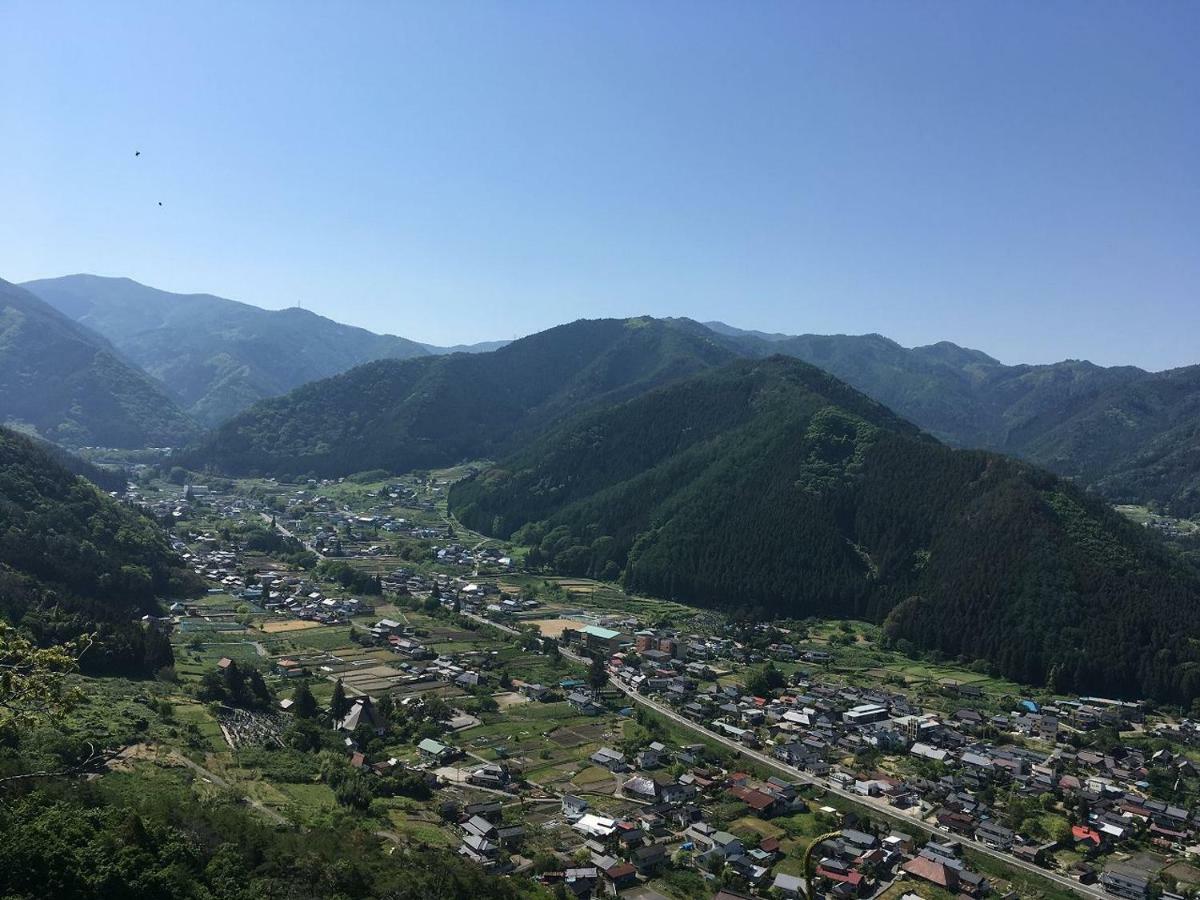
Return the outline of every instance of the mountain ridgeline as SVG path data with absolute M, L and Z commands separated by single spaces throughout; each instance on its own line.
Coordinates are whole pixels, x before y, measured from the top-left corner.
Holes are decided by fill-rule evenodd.
M 176 445 L 197 435 L 193 420 L 212 428 L 251 408 L 236 426 L 248 441 L 222 434 L 212 446 L 234 454 L 242 467 L 303 471 L 255 448 L 253 435 L 291 408 L 304 412 L 307 438 L 288 437 L 287 445 L 302 451 L 314 474 L 347 474 L 363 467 L 355 462 L 366 453 L 387 469 L 416 458 L 433 465 L 506 447 L 507 428 L 478 403 L 437 381 L 460 378 L 498 398 L 501 407 L 523 419 L 525 397 L 536 407 L 544 398 L 521 388 L 506 398 L 507 385 L 522 376 L 495 370 L 493 362 L 408 367 L 384 365 L 341 381 L 322 381 L 375 360 L 425 359 L 458 351 L 477 353 L 502 348 L 504 341 L 441 348 L 347 326 L 298 308 L 271 311 L 210 295 L 168 293 L 121 278 L 75 275 L 30 282 L 25 287 L 63 314 L 52 329 L 43 321 L 47 308 L 22 328 L 0 322 L 0 377 L 9 372 L 0 411 L 6 421 L 61 443 L 123 446 Z M 995 450 L 1027 459 L 1099 491 L 1115 502 L 1152 503 L 1177 516 L 1200 514 L 1200 366 L 1159 373 L 1072 360 L 1046 365 L 1004 365 L 986 354 L 946 342 L 908 349 L 880 335 L 793 335 L 746 331 L 717 322 L 661 321 L 725 351 L 711 354 L 706 365 L 783 353 L 825 369 L 952 446 Z M 577 350 L 581 329 L 568 326 L 530 337 L 513 358 L 541 372 L 533 352 L 555 353 L 550 338 Z M 335 397 L 351 422 L 327 422 L 310 414 Z M 445 428 L 429 421 L 429 403 L 437 403 L 450 421 Z M 299 389 L 303 394 L 259 408 L 254 404 Z M 546 367 L 558 382 L 572 381 L 577 372 Z M 389 451 L 361 443 L 358 436 L 383 437 Z M 378 399 L 395 404 L 394 421 L 374 406 Z M 628 389 L 657 384 L 633 372 Z M 80 340 L 99 349 L 81 357 Z M 61 330 L 72 323 L 76 326 L 66 340 Z M 355 396 L 358 383 L 369 392 Z
M 0 618 L 27 630 L 44 644 L 73 640 L 86 633 L 97 635 L 97 642 L 83 655 L 84 670 L 99 673 L 142 674 L 171 663 L 172 653 L 166 637 L 144 629 L 136 620 L 142 615 L 159 613 L 156 597 L 185 595 L 197 589 L 196 581 L 172 551 L 162 530 L 151 520 L 100 492 L 94 485 L 72 473 L 30 439 L 0 427 Z
M 399 472 L 503 454 L 562 418 L 589 407 L 620 402 L 671 381 L 737 358 L 721 339 L 693 321 L 648 319 L 582 320 L 518 340 L 493 352 L 374 362 L 260 404 L 224 424 L 185 461 L 194 466 L 212 465 L 222 472 L 329 476 L 376 468 Z
M 1200 628 L 1200 577 L 1157 540 L 1063 480 L 1022 462 L 985 452 L 950 449 L 820 369 L 779 356 L 757 361 L 738 360 L 624 402 L 564 420 L 524 448 L 451 490 L 450 507 L 466 526 L 529 545 L 529 563 L 569 574 L 622 579 L 629 590 L 776 617 L 854 616 L 882 622 L 891 641 L 971 660 L 986 659 L 997 672 L 1018 680 L 1069 689 L 1185 700 L 1200 692 L 1200 653 L 1186 636 Z
M 155 289 L 124 278 L 75 275 L 29 282 L 24 287 L 69 317 L 110 340 L 120 352 L 166 386 L 176 400 L 197 420 L 212 427 L 263 398 L 280 395 L 302 384 L 336 374 L 373 359 L 427 356 L 431 350 L 411 340 L 348 326 L 299 308 L 272 311 L 206 294 L 177 294 Z
M 0 279 L 0 422 L 33 432 L 44 439 L 68 446 L 94 445 L 133 448 L 184 444 L 200 432 L 196 425 L 152 378 L 124 359 L 108 341 L 76 323 L 25 290 Z

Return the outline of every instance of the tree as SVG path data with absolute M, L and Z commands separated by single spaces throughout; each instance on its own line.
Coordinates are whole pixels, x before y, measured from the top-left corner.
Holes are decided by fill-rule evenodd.
M 746 683 L 746 691 L 750 694 L 756 696 L 767 697 L 776 689 L 784 686 L 785 682 L 784 675 L 769 662 L 763 667 L 750 674 Z
M 254 699 L 256 705 L 265 708 L 270 706 L 273 700 L 273 696 L 262 675 L 257 669 L 252 669 L 248 677 L 249 690 Z
M 68 708 L 82 696 L 79 690 L 69 685 L 66 676 L 77 669 L 78 656 L 90 645 L 90 638 L 46 648 L 39 648 L 8 625 L 0 622 L 0 728 L 25 725 Z
M 391 722 L 395 715 L 395 701 L 391 695 L 384 695 L 375 705 L 375 711 L 380 723 L 386 727 L 390 726 Z
M 338 679 L 335 685 L 330 702 L 330 713 L 335 722 L 342 721 L 349 711 L 350 706 L 342 680 Z
M 589 668 L 588 677 L 588 683 L 594 688 L 598 689 L 607 684 L 608 676 L 603 658 L 598 656 L 593 659 Z

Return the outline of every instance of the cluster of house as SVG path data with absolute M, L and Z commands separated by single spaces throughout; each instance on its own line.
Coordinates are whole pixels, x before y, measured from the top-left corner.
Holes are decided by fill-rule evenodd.
M 589 760 L 619 776 L 621 795 L 640 802 L 636 814 L 621 818 L 593 810 L 587 800 L 567 793 L 561 799 L 562 815 L 583 838 L 590 864 L 542 876 L 545 881 L 561 881 L 574 896 L 614 895 L 644 879 L 653 878 L 670 858 L 708 872 L 720 867 L 732 872 L 753 889 L 763 891 L 772 888 L 782 897 L 803 896 L 802 878 L 772 871 L 782 855 L 778 839 L 766 838 L 750 843 L 706 820 L 705 808 L 732 801 L 742 804 L 741 815 L 766 819 L 808 810 L 795 785 L 779 778 L 757 779 L 706 764 L 700 744 L 672 750 L 654 741 L 631 757 L 611 748 L 600 748 Z M 902 869 L 912 877 L 947 887 L 965 896 L 984 896 L 991 889 L 986 879 L 965 867 L 958 844 L 931 842 L 917 852 L 913 838 L 898 831 L 884 834 L 844 826 L 839 835 L 818 845 L 816 876 L 832 896 L 863 896 Z M 687 771 L 677 777 L 667 774 L 663 767 L 681 762 Z M 841 814 L 827 806 L 820 811 L 836 821 Z M 871 828 L 854 820 L 846 824 Z
M 263 508 L 262 503 L 254 498 L 233 494 L 224 494 L 207 485 L 197 484 L 188 484 L 183 486 L 179 495 L 146 497 L 134 484 L 124 498 L 159 519 L 170 517 L 179 520 L 186 519 L 196 503 L 203 503 L 207 509 L 225 518 L 237 518 L 246 512 L 257 512 Z
M 432 592 L 435 588 L 442 589 L 449 589 L 450 579 L 444 575 L 425 575 L 406 568 L 400 567 L 380 579 L 383 592 L 406 595 L 426 594 Z
M 1195 533 L 1194 526 L 1190 527 L 1179 520 L 1152 515 L 1143 523 L 1144 527 L 1156 530 L 1168 537 L 1177 539 L 1187 537 Z
M 492 872 L 501 873 L 512 871 L 512 864 L 509 853 L 518 849 L 525 839 L 526 833 L 523 825 L 503 822 L 501 800 L 488 800 L 467 805 L 463 810 L 458 826 L 461 833 L 461 842 L 457 852 Z M 497 765 L 481 767 L 487 770 L 486 777 L 473 772 L 470 783 L 489 787 L 494 780 L 507 784 L 507 772 Z
M 325 596 L 320 590 L 313 590 L 292 596 L 266 601 L 264 605 L 270 611 L 285 612 L 299 619 L 329 625 L 345 623 L 355 616 L 368 615 L 374 611 L 374 605 L 362 598 Z
M 186 543 L 177 537 L 172 537 L 172 547 L 186 564 L 191 567 L 196 574 L 216 584 L 229 593 L 238 593 L 245 588 L 245 578 L 239 573 L 240 555 L 234 550 L 216 549 L 217 539 L 214 535 L 202 534 L 193 537 L 200 548 L 193 552 Z
M 875 798 L 901 810 L 910 810 L 948 832 L 973 839 L 1036 864 L 1045 864 L 1058 842 L 1039 841 L 1003 826 L 1004 811 L 990 808 L 978 799 L 983 788 L 1001 788 L 1035 798 L 1053 792 L 1070 808 L 1086 805 L 1089 821 L 1074 828 L 1074 843 L 1090 857 L 1104 853 L 1137 836 L 1168 852 L 1177 852 L 1195 841 L 1200 828 L 1200 815 L 1147 797 L 1148 780 L 1154 766 L 1175 777 L 1195 774 L 1191 760 L 1162 751 L 1148 759 L 1132 748 L 1118 748 L 1106 755 L 1075 749 L 1065 738 L 1065 724 L 1078 731 L 1142 718 L 1138 705 L 1085 697 L 1043 708 L 1025 699 L 1010 713 L 988 717 L 966 706 L 945 717 L 924 712 L 901 694 L 800 679 L 778 697 L 752 697 L 734 684 L 705 683 L 707 664 L 674 655 L 674 646 L 661 641 L 637 651 L 637 665 L 629 665 L 630 654 L 620 649 L 610 657 L 610 675 L 642 694 L 655 695 L 704 727 L 752 747 L 768 746 L 776 759 L 839 788 Z M 866 774 L 845 769 L 839 761 L 870 751 L 909 756 L 939 765 L 921 768 L 928 776 L 897 777 L 881 772 Z M 1098 873 L 1085 862 L 1071 872 L 1083 882 L 1097 881 L 1119 897 L 1144 897 L 1149 883 L 1135 875 Z M 983 736 L 994 733 L 1035 737 L 1055 748 L 1047 753 Z M 939 884 L 949 879 L 961 894 L 970 880 L 948 863 L 940 863 Z M 969 694 L 971 690 L 956 685 L 955 692 Z M 916 863 L 932 873 L 931 864 Z
M 393 515 L 382 506 L 373 506 L 364 512 L 352 511 L 329 497 L 307 491 L 297 491 L 287 499 L 287 525 L 293 530 L 311 534 L 310 545 L 321 552 L 340 552 L 341 541 L 369 542 L 377 538 L 381 532 L 431 539 L 444 538 L 449 531 L 446 525 L 424 525 L 403 517 Z M 392 488 L 388 498 L 413 508 L 429 509 L 433 506 L 427 501 L 416 500 L 413 492 L 405 487 L 403 496 Z M 369 549 L 357 551 L 355 555 L 377 555 L 383 552 L 383 548 L 378 548 L 371 554 Z
M 623 650 L 636 652 L 641 660 L 651 666 L 665 666 L 678 670 L 688 661 L 701 662 L 719 658 L 737 661 L 750 661 L 750 652 L 736 641 L 725 637 L 683 633 L 672 629 L 637 629 L 638 621 L 630 618 L 610 617 L 596 624 L 577 629 L 567 629 L 562 632 L 561 641 L 568 645 L 578 645 L 590 650 L 615 654 Z
M 439 563 L 468 569 L 487 568 L 499 571 L 511 571 L 513 562 L 510 557 L 498 549 L 490 547 L 472 549 L 457 543 L 451 543 L 446 545 L 433 547 L 431 551 L 434 559 Z

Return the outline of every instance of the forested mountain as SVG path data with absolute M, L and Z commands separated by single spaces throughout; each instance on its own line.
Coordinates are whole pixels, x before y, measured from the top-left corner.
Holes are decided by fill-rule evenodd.
M 823 368 L 954 446 L 989 449 L 1020 456 L 1093 487 L 1119 502 L 1158 501 L 1182 516 L 1200 512 L 1200 446 L 1196 424 L 1200 407 L 1200 366 L 1153 374 L 1134 367 L 1101 367 L 1085 361 L 1069 360 L 1047 365 L 1005 365 L 985 354 L 946 342 L 908 349 L 880 335 L 785 335 L 743 331 L 720 323 L 708 323 L 746 354 L 760 356 L 782 352 Z
M 1156 501 L 1180 517 L 1200 514 L 1200 365 L 1153 374 L 1102 393 L 1068 419 L 1045 429 L 1027 444 L 1022 453 L 1065 473 L 1075 475 L 1116 501 L 1132 502 Z
M 689 320 L 632 319 L 628 320 L 582 320 L 518 340 L 494 352 L 372 362 L 336 377 L 307 385 L 286 396 L 262 402 L 223 425 L 186 461 L 193 466 L 212 465 L 226 473 L 258 472 L 285 475 L 336 475 L 376 468 L 400 472 L 502 453 L 559 419 L 589 406 L 619 402 L 657 386 L 735 357 L 712 332 Z
M 0 279 L 0 422 L 35 430 L 42 438 L 69 445 L 95 445 L 126 447 L 181 445 L 199 433 L 196 425 L 174 403 L 159 384 L 124 359 L 103 337 L 76 323 L 25 290 Z
M 425 346 L 400 337 L 375 334 L 364 329 L 344 325 L 297 307 L 273 311 L 206 294 L 176 294 L 151 288 L 125 278 L 73 275 L 29 282 L 23 286 L 76 321 L 107 337 L 123 354 L 165 384 L 179 402 L 200 422 L 213 426 L 265 397 L 277 396 L 307 382 L 333 375 L 373 359 L 424 356 L 430 352 Z
M 1200 651 L 1183 637 L 1200 627 L 1200 577 L 1156 539 L 1059 478 L 1021 462 L 986 452 L 949 449 L 830 375 L 794 359 L 777 356 L 762 360 L 740 360 L 613 406 L 570 418 L 489 470 L 454 487 L 451 509 L 467 526 L 529 544 L 531 562 L 571 574 L 622 578 L 629 589 L 711 606 L 759 611 L 766 616 L 851 615 L 885 622 L 890 638 L 970 660 L 985 659 L 1006 676 L 1065 689 L 1186 699 L 1200 691 Z
M 156 597 L 185 594 L 194 589 L 195 581 L 171 550 L 161 529 L 151 520 L 100 492 L 95 486 L 67 470 L 31 440 L 0 427 L 0 618 L 29 630 L 43 644 L 73 640 L 85 633 L 99 633 L 99 642 L 84 654 L 83 665 L 88 671 L 141 673 L 171 663 L 171 651 L 165 637 L 146 631 L 134 620 L 146 613 L 158 612 Z

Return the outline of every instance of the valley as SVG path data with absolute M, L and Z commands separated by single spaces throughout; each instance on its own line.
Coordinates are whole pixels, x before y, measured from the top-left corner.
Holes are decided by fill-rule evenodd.
M 97 808 L 136 817 L 167 841 L 161 803 L 219 809 L 254 841 L 309 842 L 371 895 L 433 857 L 436 871 L 515 896 L 614 895 L 666 900 L 806 895 L 808 879 L 833 896 L 1146 896 L 1200 888 L 1200 821 L 1191 817 L 1200 792 L 1200 660 L 1190 638 L 1200 620 L 1197 524 L 1155 500 L 1118 506 L 1032 465 L 986 451 L 953 449 L 829 373 L 790 356 L 747 350 L 747 338 L 680 319 L 575 322 L 488 352 L 377 361 L 256 404 L 185 448 L 76 446 L 79 456 L 10 438 L 9 495 L 26 497 L 4 550 L 30 586 L 48 585 L 8 615 L 45 643 L 93 630 L 61 691 L 62 722 L 36 725 L 15 743 L 8 764 L 19 779 L 38 767 L 90 780 Z M 153 546 L 153 563 L 112 560 L 88 583 L 48 564 L 50 523 L 87 487 L 71 471 L 102 482 L 113 494 L 71 525 L 75 547 L 87 548 L 86 523 L 137 516 L 144 534 L 122 554 Z M 113 605 L 115 573 L 141 590 L 139 606 Z
M 215 477 L 178 484 L 147 471 L 131 485 L 131 500 L 167 521 L 186 563 L 209 584 L 203 597 L 177 600 L 161 623 L 175 648 L 173 672 L 150 683 L 86 680 L 88 700 L 71 723 L 117 742 L 112 771 L 243 798 L 251 815 L 304 831 L 341 817 L 386 846 L 421 846 L 463 854 L 487 870 L 535 885 L 679 898 L 788 889 L 804 880 L 803 854 L 819 835 L 839 829 L 842 837 L 824 840 L 819 878 L 834 886 L 849 877 L 860 893 L 897 898 L 903 885 L 936 898 L 940 879 L 1022 897 L 1103 896 L 1106 878 L 1185 886 L 1191 822 L 1169 818 L 1200 790 L 1200 732 L 1171 708 L 1055 694 L 932 654 L 905 655 L 867 622 L 823 619 L 755 621 L 627 592 L 611 582 L 524 572 L 525 547 L 472 532 L 450 515 L 446 498 L 456 482 L 486 468 L 478 463 L 449 470 L 292 483 Z M 261 673 L 266 694 L 232 692 L 230 671 Z M 336 730 L 335 692 L 356 723 Z M 1125 749 L 1117 761 L 1104 752 L 1114 739 Z

